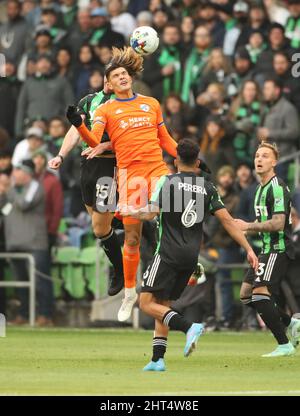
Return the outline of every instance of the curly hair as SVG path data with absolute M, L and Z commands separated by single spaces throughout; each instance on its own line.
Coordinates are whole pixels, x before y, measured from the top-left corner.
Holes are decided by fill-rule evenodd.
M 143 71 L 143 57 L 135 52 L 131 47 L 125 47 L 121 49 L 114 47 L 112 49 L 112 59 L 108 64 L 105 69 L 105 74 L 108 79 L 110 72 L 121 67 L 125 68 L 129 74 L 129 75 L 133 77 L 138 75 L 139 73 Z

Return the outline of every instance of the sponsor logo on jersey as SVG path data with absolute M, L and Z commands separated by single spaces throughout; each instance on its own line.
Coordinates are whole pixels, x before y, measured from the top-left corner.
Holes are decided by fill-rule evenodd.
M 150 109 L 149 105 L 145 104 L 141 104 L 140 106 L 141 110 L 145 111 L 143 112 L 148 112 Z
M 275 198 L 275 205 L 278 206 L 282 205 L 283 201 L 283 198 L 281 197 L 277 197 L 279 198 Z
M 128 127 L 129 124 L 123 120 L 121 120 L 120 124 L 120 128 L 124 129 Z
M 119 109 L 117 109 L 115 113 L 115 114 L 119 114 L 123 113 L 123 110 Z

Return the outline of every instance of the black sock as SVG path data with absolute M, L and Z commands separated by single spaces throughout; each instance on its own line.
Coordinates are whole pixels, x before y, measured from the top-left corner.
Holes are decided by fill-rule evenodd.
M 115 272 L 117 276 L 123 276 L 123 263 L 121 247 L 116 234 L 112 228 L 110 232 L 110 233 L 102 237 L 98 237 L 105 252 L 108 258 L 112 264 L 114 268 Z
M 163 337 L 154 337 L 153 340 L 153 352 L 152 361 L 157 362 L 160 358 L 164 358 L 167 346 L 167 338 Z
M 170 329 L 175 330 L 179 330 L 185 333 L 188 331 L 192 324 L 192 323 L 188 321 L 183 317 L 179 314 L 173 310 L 169 310 L 164 316 L 162 322 L 162 323 L 170 328 Z
M 252 295 L 252 301 L 257 311 L 267 326 L 271 331 L 279 344 L 287 344 L 289 341 L 286 335 L 284 326 L 281 320 L 279 312 L 274 303 L 267 294 L 259 294 L 257 293 Z
M 288 327 L 291 321 L 291 317 L 276 303 L 275 299 L 271 298 L 273 301 L 279 313 L 281 320 L 285 327 Z

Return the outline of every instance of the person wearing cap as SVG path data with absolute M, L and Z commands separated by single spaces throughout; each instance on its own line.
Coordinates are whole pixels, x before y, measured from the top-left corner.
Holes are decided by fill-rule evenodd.
M 63 115 L 67 105 L 74 100 L 74 95 L 71 86 L 67 80 L 53 73 L 53 66 L 51 60 L 46 56 L 41 56 L 36 63 L 36 68 L 35 75 L 26 79 L 22 87 L 18 98 L 17 111 L 15 121 L 15 130 L 18 137 L 23 136 L 24 120 L 27 118 L 31 119 L 38 115 L 48 120 L 55 116 Z
M 93 30 L 89 40 L 90 46 L 96 46 L 103 45 L 111 47 L 115 47 L 122 48 L 125 44 L 125 39 L 123 35 L 113 30 L 112 29 L 107 9 L 104 7 L 98 7 L 91 10 L 90 14 L 92 25 Z
M 4 220 L 6 249 L 7 251 L 29 253 L 34 257 L 36 273 L 37 301 L 38 323 L 45 325 L 52 325 L 53 301 L 53 285 L 50 276 L 50 258 L 48 250 L 48 240 L 45 216 L 45 204 L 43 187 L 35 178 L 35 165 L 31 159 L 25 159 L 14 168 L 12 175 L 12 180 L 8 189 L 2 192 L 0 196 L 0 207 L 5 216 Z M 28 303 L 29 296 L 28 289 L 21 288 L 17 291 L 21 302 L 19 314 L 13 322 L 16 324 L 24 324 L 28 322 Z M 12 264 L 13 270 L 17 280 L 28 280 L 28 262 L 25 260 L 19 260 L 13 259 Z M 42 278 L 37 272 L 45 274 L 49 278 Z
M 29 50 L 27 54 L 27 69 L 28 75 L 33 75 L 35 71 L 35 65 L 40 56 L 47 56 L 51 59 L 54 57 L 53 42 L 49 27 L 43 24 L 41 24 L 36 27 L 34 34 L 34 40 L 32 46 Z
M 133 31 L 137 26 L 136 19 L 129 13 L 124 10 L 124 0 L 108 0 L 107 7 L 108 12 L 110 16 L 110 20 L 112 28 L 112 30 L 121 34 L 125 37 L 126 41 L 128 41 Z
M 60 10 L 62 14 L 64 27 L 68 30 L 71 27 L 75 20 L 78 9 L 77 1 L 75 0 L 61 0 L 61 5 Z
M 27 130 L 25 139 L 21 140 L 16 146 L 13 153 L 12 162 L 13 166 L 18 165 L 22 160 L 31 158 L 34 151 L 38 150 L 40 148 L 45 144 L 43 131 L 37 127 L 31 127 Z
M 288 8 L 291 14 L 286 23 L 285 28 L 285 35 L 290 41 L 290 46 L 295 49 L 300 50 L 300 4 L 299 0 L 288 0 Z

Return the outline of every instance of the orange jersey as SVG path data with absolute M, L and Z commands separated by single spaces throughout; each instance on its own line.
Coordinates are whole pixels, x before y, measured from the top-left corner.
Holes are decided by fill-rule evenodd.
M 100 141 L 104 130 L 106 130 L 110 138 L 113 149 L 116 154 L 118 168 L 125 168 L 135 161 L 145 161 L 149 162 L 162 160 L 162 148 L 169 152 L 171 155 L 176 156 L 176 143 L 169 135 L 164 124 L 163 118 L 159 102 L 155 98 L 134 94 L 132 98 L 126 99 L 115 98 L 108 101 L 97 108 L 94 115 L 92 131 L 88 132 L 82 125 L 78 129 L 84 140 L 93 147 L 97 145 Z

